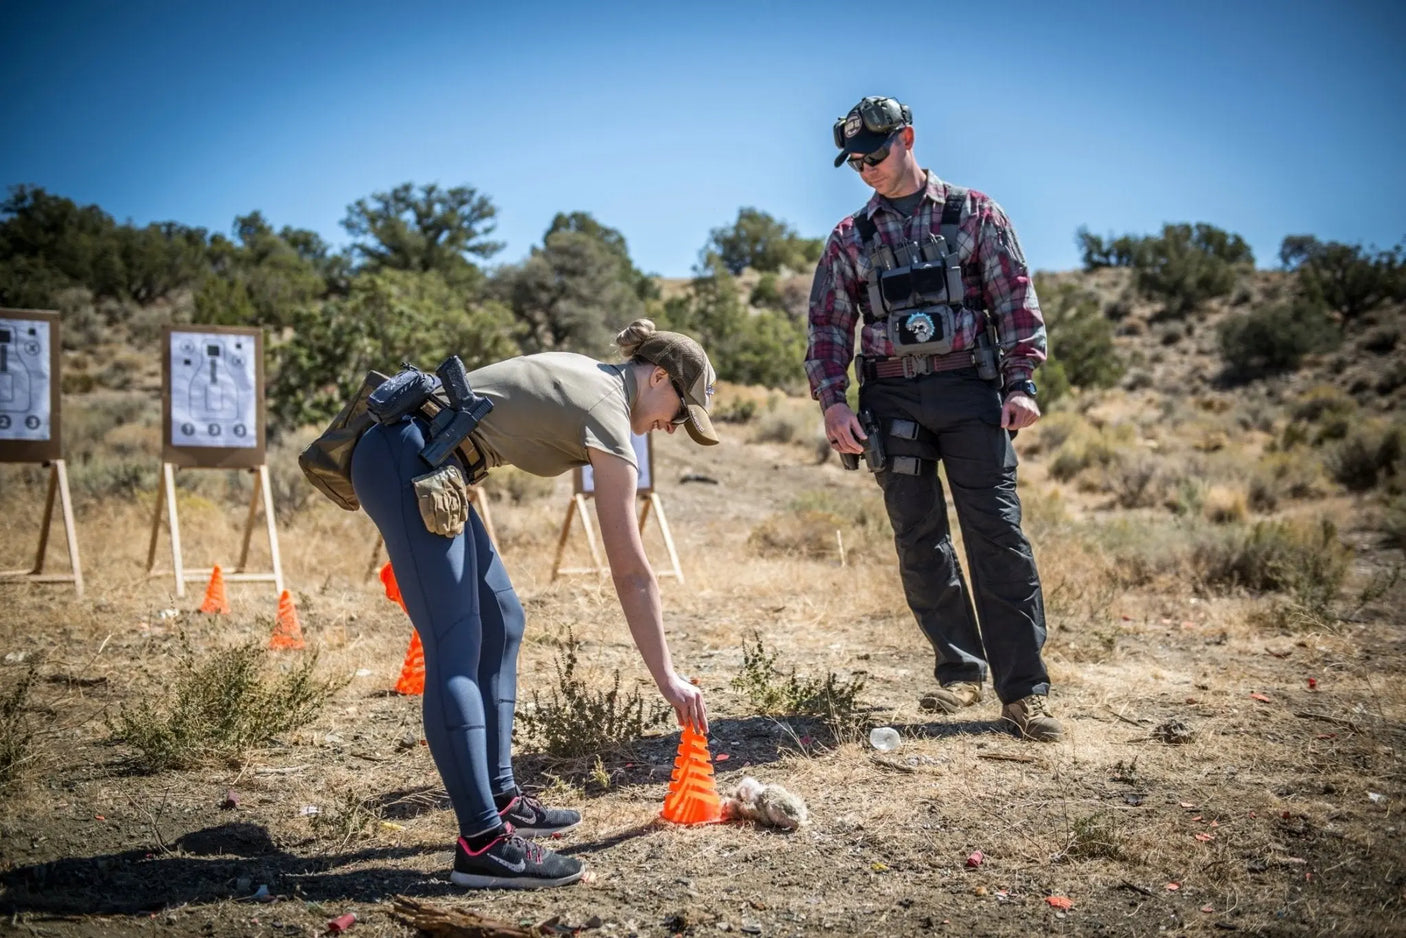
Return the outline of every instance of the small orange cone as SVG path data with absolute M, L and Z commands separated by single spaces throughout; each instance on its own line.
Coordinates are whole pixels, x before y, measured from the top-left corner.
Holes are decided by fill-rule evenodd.
M 391 564 L 387 562 L 380 571 L 380 578 L 383 584 L 388 599 L 400 605 L 403 611 L 407 611 Z
M 398 682 L 395 687 L 396 692 L 403 695 L 416 695 L 423 694 L 425 681 L 425 665 L 422 645 L 417 632 L 412 629 L 412 638 L 406 654 Z
M 677 824 L 692 825 L 715 822 L 721 819 L 721 806 L 705 737 L 690 726 L 685 726 L 682 733 L 671 781 L 661 814 L 664 819 Z
M 200 613 L 213 614 L 229 614 L 231 610 L 227 599 L 225 585 L 221 568 L 217 563 L 213 568 L 210 580 L 202 604 L 199 609 Z
M 285 589 L 280 596 L 274 630 L 270 640 L 269 647 L 276 650 L 300 650 L 305 648 L 303 637 L 295 605 L 289 591 Z

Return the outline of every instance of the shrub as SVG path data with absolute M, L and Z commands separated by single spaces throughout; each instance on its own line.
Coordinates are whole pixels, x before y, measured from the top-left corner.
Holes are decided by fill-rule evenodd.
M 1359 492 L 1371 489 L 1395 472 L 1406 449 L 1406 426 L 1399 424 L 1385 427 L 1378 425 L 1360 426 L 1349 433 L 1344 440 L 1325 455 L 1325 463 L 1332 477 L 1351 491 Z
M 808 434 L 816 432 L 819 425 L 819 416 L 808 408 L 803 411 L 788 408 L 774 410 L 765 415 L 751 435 L 751 443 L 779 443 L 804 442 Z
M 1069 386 L 1081 388 L 1113 387 L 1123 375 L 1125 368 L 1115 351 L 1112 323 L 1102 315 L 1097 295 L 1072 283 L 1062 283 L 1056 286 L 1047 285 L 1038 274 L 1036 287 L 1050 336 L 1049 358 L 1042 368 L 1042 400 L 1046 402 L 1058 399 Z
M 1301 499 L 1318 498 L 1325 494 L 1325 482 L 1320 462 L 1312 455 L 1305 453 L 1294 454 L 1278 452 L 1265 454 L 1253 470 L 1248 490 L 1249 506 L 1255 510 L 1265 512 L 1274 510 L 1282 498 Z
M 1051 476 L 1060 481 L 1069 481 L 1087 469 L 1094 466 L 1106 467 L 1112 465 L 1118 457 L 1119 451 L 1131 443 L 1131 427 L 1121 427 L 1112 430 L 1087 428 L 1079 430 L 1065 439 L 1056 450 L 1050 468 Z
M 1302 607 L 1320 614 L 1340 593 L 1350 557 L 1349 551 L 1338 538 L 1335 525 L 1326 518 L 1315 524 L 1292 522 L 1259 522 L 1248 532 L 1211 541 L 1196 552 L 1202 578 L 1212 586 L 1239 587 L 1259 592 L 1288 592 Z
M 1293 421 L 1285 430 L 1283 443 L 1286 449 L 1291 447 L 1296 440 L 1301 438 L 1318 445 L 1328 440 L 1344 438 L 1353 424 L 1359 408 L 1356 402 L 1344 391 L 1329 385 L 1318 385 L 1310 389 L 1290 407 L 1290 415 Z
M 1211 486 L 1206 491 L 1202 504 L 1202 509 L 1207 520 L 1217 524 L 1239 523 L 1244 521 L 1248 514 L 1247 500 L 1244 492 L 1223 486 Z
M 862 674 L 843 682 L 834 672 L 828 672 L 824 678 L 797 678 L 794 668 L 784 676 L 775 665 L 780 652 L 768 653 L 759 635 L 753 648 L 743 641 L 743 664 L 729 684 L 732 688 L 746 695 L 759 712 L 766 715 L 812 717 L 824 719 L 836 732 L 853 728 L 857 723 L 858 696 L 866 683 Z
M 107 724 L 115 739 L 137 748 L 144 763 L 154 769 L 186 767 L 213 761 L 235 761 L 248 750 L 268 743 L 278 735 L 309 723 L 345 681 L 315 679 L 316 654 L 310 655 L 280 677 L 269 676 L 269 654 L 258 641 L 216 651 L 198 663 L 186 637 L 182 633 L 178 672 L 170 691 L 159 704 L 146 699 L 124 707 Z
M 1116 817 L 1107 811 L 1075 819 L 1067 835 L 1067 842 L 1062 851 L 1063 856 L 1074 859 L 1093 859 L 1102 858 L 1116 860 L 1122 858 L 1121 834 Z
M 730 423 L 749 423 L 757 413 L 757 404 L 754 400 L 738 398 L 730 398 L 729 400 L 716 402 L 712 416 L 715 421 Z
M 1241 380 L 1296 370 L 1306 354 L 1337 348 L 1341 336 L 1330 321 L 1321 303 L 1299 297 L 1289 304 L 1265 308 L 1223 320 L 1218 329 L 1219 347 L 1230 377 Z
M 1388 500 L 1382 512 L 1380 527 L 1386 546 L 1396 548 L 1406 548 L 1406 497 L 1398 495 Z
M 663 723 L 671 711 L 655 700 L 647 706 L 638 690 L 621 693 L 619 669 L 614 671 L 610 690 L 591 689 L 576 673 L 580 644 L 569 629 L 554 662 L 557 680 L 545 702 L 533 691 L 531 705 L 517 713 L 517 725 L 522 733 L 539 741 L 546 753 L 553 756 L 571 758 L 626 748 L 638 740 L 649 728 Z

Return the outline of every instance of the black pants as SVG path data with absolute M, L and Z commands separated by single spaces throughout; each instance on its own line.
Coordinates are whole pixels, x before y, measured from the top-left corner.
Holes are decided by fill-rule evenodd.
M 859 401 L 879 419 L 889 455 L 912 455 L 929 461 L 918 476 L 885 470 L 877 473 L 894 533 L 906 600 L 936 654 L 935 675 L 940 684 L 984 680 L 989 665 L 996 695 L 1006 704 L 1032 694 L 1048 694 L 1049 682 L 1040 654 L 1046 635 L 1042 592 L 1031 546 L 1021 530 L 1021 508 L 1016 489 L 1017 460 L 1008 432 L 1000 427 L 1001 397 L 995 388 L 970 369 L 916 377 L 872 380 L 862 387 Z M 951 540 L 943 487 L 934 467 L 937 460 L 943 464 L 963 537 L 972 584 L 969 591 Z M 917 440 L 895 439 L 889 432 L 894 418 L 914 420 L 921 429 Z

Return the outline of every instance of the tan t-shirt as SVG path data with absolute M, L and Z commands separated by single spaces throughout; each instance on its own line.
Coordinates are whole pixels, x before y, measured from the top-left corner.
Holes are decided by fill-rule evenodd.
M 638 468 L 631 441 L 630 410 L 637 393 L 633 371 L 627 364 L 605 364 L 576 353 L 548 352 L 512 358 L 469 372 L 471 389 L 493 401 L 493 408 L 471 435 L 491 467 L 508 464 L 540 476 L 554 476 L 589 463 L 588 447 L 619 456 Z

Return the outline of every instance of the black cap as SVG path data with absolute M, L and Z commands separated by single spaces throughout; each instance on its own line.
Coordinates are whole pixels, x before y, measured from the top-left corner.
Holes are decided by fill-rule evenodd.
M 835 144 L 841 151 L 833 162 L 837 168 L 852 154 L 868 154 L 880 148 L 898 130 L 912 123 L 911 109 L 892 98 L 879 96 L 870 96 L 864 98 L 842 118 L 837 120 L 833 128 Z

